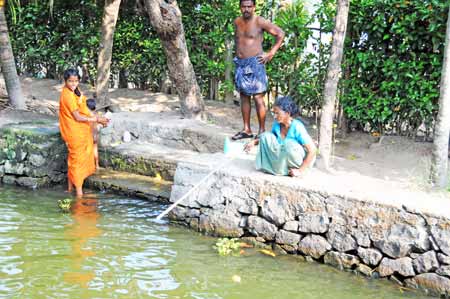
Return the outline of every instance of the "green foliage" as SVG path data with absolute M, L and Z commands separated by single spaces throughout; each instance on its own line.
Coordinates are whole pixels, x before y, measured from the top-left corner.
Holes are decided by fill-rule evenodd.
M 95 77 L 99 34 L 98 30 L 101 18 L 100 12 L 95 5 L 88 2 L 80 6 L 68 3 L 59 3 L 53 7 L 53 18 L 49 15 L 49 11 L 45 1 L 37 1 L 29 4 L 16 7 L 16 17 L 10 21 L 15 25 L 10 27 L 10 33 L 16 60 L 20 73 L 38 77 L 57 78 L 67 68 L 73 66 L 83 66 L 88 76 Z
M 349 119 L 359 127 L 369 126 L 372 131 L 414 134 L 422 123 L 431 131 L 438 107 L 439 86 L 448 2 L 444 0 L 354 0 L 351 4 L 339 101 Z M 85 79 L 91 83 L 95 80 L 103 1 L 82 0 L 78 3 L 63 1 L 54 1 L 51 17 L 47 1 L 30 1 L 10 0 L 7 13 L 13 48 L 20 73 L 39 77 L 59 78 L 65 68 L 72 66 L 81 66 L 87 74 Z M 321 0 L 312 16 L 307 14 L 301 1 L 295 1 L 293 6 L 281 6 L 279 0 L 258 1 L 257 13 L 272 21 L 282 28 L 286 34 L 285 43 L 267 66 L 270 88 L 276 94 L 289 94 L 297 101 L 304 112 L 316 111 L 321 105 L 328 58 L 330 53 L 330 45 L 323 40 L 328 38 L 334 28 L 335 0 Z M 179 1 L 189 52 L 203 95 L 210 98 L 211 85 L 219 84 L 219 98 L 234 88 L 232 80 L 225 81 L 225 70 L 234 68 L 231 62 L 226 60 L 227 48 L 233 48 L 234 34 L 233 20 L 240 15 L 238 0 L 197 0 L 193 1 Z M 159 91 L 162 78 L 166 70 L 166 58 L 156 33 L 151 27 L 147 15 L 140 16 L 136 13 L 134 1 L 126 1 L 122 5 L 114 39 L 111 77 L 119 75 L 121 88 L 130 83 L 137 88 Z M 264 42 L 264 50 L 269 50 L 275 40 L 268 34 Z
M 239 255 L 239 252 L 236 251 L 240 249 L 240 244 L 239 239 L 235 238 L 230 239 L 226 238 L 221 238 L 220 240 L 219 238 L 214 247 L 214 249 L 218 250 L 219 255 L 225 256 L 230 255 Z
M 117 24 L 114 39 L 114 45 L 111 70 L 112 74 L 121 72 L 125 80 L 132 83 L 139 89 L 146 89 L 159 90 L 160 81 L 162 74 L 166 68 L 166 58 L 159 40 L 156 33 L 151 27 L 148 18 L 130 13 L 123 13 L 123 16 Z
M 59 200 L 58 201 L 58 206 L 62 211 L 62 212 L 66 213 L 70 212 L 71 207 L 72 203 L 72 200 L 69 198 L 65 198 L 67 199 Z
M 342 82 L 345 90 L 341 100 L 348 118 L 362 126 L 369 124 L 372 131 L 410 134 L 413 135 L 422 123 L 431 131 L 438 107 L 439 85 L 448 5 L 448 1 L 440 0 L 387 0 L 381 1 L 357 0 L 352 2 L 350 11 L 349 30 L 345 52 L 345 69 L 348 75 Z

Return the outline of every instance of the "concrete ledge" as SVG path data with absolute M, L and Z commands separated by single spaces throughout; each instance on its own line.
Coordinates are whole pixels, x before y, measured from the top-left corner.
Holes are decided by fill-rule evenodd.
M 237 159 L 220 170 L 171 214 L 171 219 L 189 226 L 195 230 L 218 236 L 253 238 L 257 242 L 268 244 L 285 253 L 301 254 L 336 267 L 360 272 L 367 276 L 389 278 L 405 285 L 427 289 L 431 294 L 447 296 L 450 289 L 450 203 L 448 193 L 434 194 L 406 190 L 399 186 L 367 178 L 354 178 L 348 175 L 328 175 L 313 169 L 305 178 L 277 177 L 254 171 L 253 160 Z M 173 203 L 221 161 L 217 158 L 207 167 L 190 163 L 180 163 L 176 171 L 171 197 Z
M 209 153 L 222 152 L 225 137 L 230 136 L 233 132 L 212 124 L 206 124 L 202 122 L 190 119 L 181 118 L 177 113 L 164 113 L 164 114 L 148 112 L 121 112 L 119 113 L 113 113 L 111 122 L 109 126 L 101 131 L 101 142 L 102 146 L 109 146 L 121 142 L 124 133 L 129 131 L 133 140 L 139 142 L 157 144 L 174 148 Z
M 107 190 L 131 196 L 134 196 L 153 201 L 168 202 L 170 195 L 172 183 L 159 179 L 150 177 L 127 173 L 103 169 L 99 169 L 96 174 L 89 177 L 86 181 L 87 185 L 101 190 Z
M 175 174 L 176 167 L 179 162 L 188 161 L 202 164 L 203 160 L 207 161 L 211 159 L 212 154 L 200 153 L 194 151 L 171 148 L 158 144 L 132 142 L 130 143 L 125 143 L 114 146 L 108 146 L 100 148 L 99 158 L 102 166 L 119 171 L 124 171 L 141 175 L 150 176 L 154 177 L 158 175 L 164 179 L 172 181 Z

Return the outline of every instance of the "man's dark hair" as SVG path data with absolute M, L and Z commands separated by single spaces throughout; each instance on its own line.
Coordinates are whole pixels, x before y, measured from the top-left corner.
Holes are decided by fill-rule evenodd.
M 86 103 L 88 108 L 92 111 L 95 111 L 96 107 L 96 103 L 95 99 L 89 98 L 91 99 L 87 99 Z
M 255 6 L 256 6 L 256 0 L 240 0 L 240 5 L 241 5 L 243 1 L 252 1 Z
M 291 115 L 289 116 L 295 116 L 299 111 L 298 106 L 294 102 L 291 97 L 287 96 L 283 96 L 285 97 L 278 97 L 275 102 L 274 106 L 275 106 L 279 107 L 282 111 L 287 112 Z

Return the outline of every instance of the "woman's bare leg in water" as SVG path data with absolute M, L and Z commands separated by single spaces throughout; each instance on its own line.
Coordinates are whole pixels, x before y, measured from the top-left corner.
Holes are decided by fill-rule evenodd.
M 73 186 L 74 186 L 69 177 L 68 178 L 68 187 L 67 192 L 70 193 L 73 191 Z

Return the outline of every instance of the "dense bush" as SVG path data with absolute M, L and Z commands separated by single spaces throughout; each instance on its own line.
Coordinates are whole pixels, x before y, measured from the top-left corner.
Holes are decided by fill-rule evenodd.
M 438 108 L 439 85 L 444 45 L 445 29 L 448 7 L 448 0 L 354 0 L 351 5 L 349 27 L 345 52 L 345 76 L 343 81 L 344 89 L 341 99 L 348 118 L 362 125 L 369 124 L 372 131 L 383 132 L 415 134 L 420 125 L 424 124 L 427 131 L 431 131 Z

